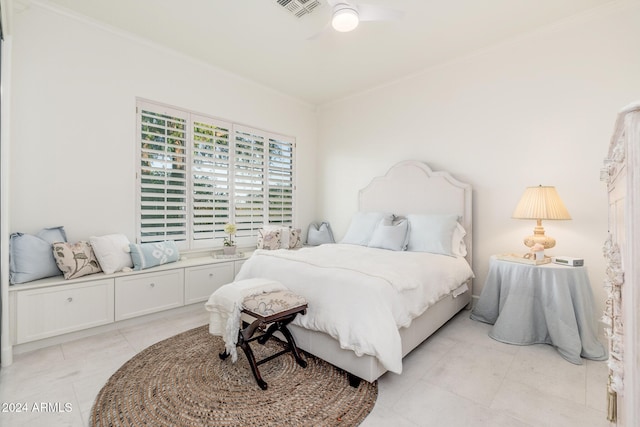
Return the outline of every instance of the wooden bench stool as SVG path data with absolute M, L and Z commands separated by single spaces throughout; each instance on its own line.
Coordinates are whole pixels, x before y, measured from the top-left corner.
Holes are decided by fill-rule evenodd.
M 242 312 L 257 320 L 239 329 L 237 345 L 242 348 L 247 358 L 253 374 L 261 389 L 266 390 L 268 385 L 261 377 L 258 366 L 290 351 L 299 365 L 304 368 L 308 365 L 302 358 L 293 338 L 287 326 L 297 315 L 306 313 L 307 303 L 304 298 L 288 290 L 281 290 L 252 295 L 245 298 L 242 305 Z M 276 331 L 280 331 L 287 341 L 287 348 L 257 362 L 249 343 L 255 340 L 264 345 L 267 341 Z M 270 324 L 263 334 L 253 337 L 254 333 L 259 329 L 263 329 Z M 226 350 L 218 355 L 223 361 L 229 354 Z

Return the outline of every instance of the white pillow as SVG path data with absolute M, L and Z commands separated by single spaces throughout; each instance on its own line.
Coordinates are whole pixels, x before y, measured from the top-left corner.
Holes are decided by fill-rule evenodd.
M 133 263 L 129 249 L 130 242 L 126 236 L 122 234 L 113 234 L 96 237 L 96 236 L 90 237 L 90 243 L 92 247 L 100 266 L 105 273 L 109 274 L 120 271 L 126 268 L 133 268 Z
M 403 219 L 391 224 L 385 224 L 385 221 L 379 221 L 374 231 L 368 246 L 371 247 L 397 251 L 401 251 L 405 249 L 408 241 L 408 219 Z
M 456 227 L 453 232 L 452 243 L 452 251 L 453 255 L 462 257 L 466 257 L 467 253 L 466 245 L 464 241 L 464 237 L 466 236 L 466 231 L 463 226 L 459 223 L 457 223 Z
M 453 234 L 457 224 L 458 215 L 452 214 L 437 214 L 421 215 L 411 214 L 407 216 L 409 223 L 409 240 L 407 250 L 417 252 L 427 252 L 455 256 L 452 247 Z
M 379 212 L 357 212 L 352 219 L 346 234 L 340 243 L 367 246 L 369 243 L 376 227 L 379 222 L 384 221 L 388 224 L 392 222 L 393 215 Z

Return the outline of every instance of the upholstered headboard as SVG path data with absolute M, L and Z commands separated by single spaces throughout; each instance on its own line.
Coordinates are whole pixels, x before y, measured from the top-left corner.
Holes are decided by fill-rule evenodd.
M 392 166 L 385 175 L 374 178 L 368 185 L 359 191 L 359 211 L 379 211 L 392 213 L 398 215 L 435 213 L 440 214 L 451 213 L 460 215 L 460 222 L 466 230 L 465 242 L 467 247 L 467 260 L 472 266 L 472 185 L 458 181 L 447 172 L 441 171 L 434 172 L 424 163 L 416 161 L 404 161 Z

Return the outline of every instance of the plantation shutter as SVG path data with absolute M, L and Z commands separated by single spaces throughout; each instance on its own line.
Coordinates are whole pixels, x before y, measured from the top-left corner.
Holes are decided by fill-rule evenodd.
M 195 247 L 212 246 L 216 239 L 221 241 L 225 236 L 223 231 L 224 225 L 230 221 L 230 196 L 231 192 L 230 161 L 230 135 L 231 124 L 206 117 L 196 115 L 192 115 L 192 195 L 193 199 L 191 215 L 192 227 L 192 236 Z
M 294 185 L 293 172 L 294 146 L 293 139 L 274 135 L 270 135 L 269 140 L 268 183 L 268 223 L 285 226 L 289 226 L 293 225 L 293 195 Z
M 137 103 L 138 143 L 138 180 L 137 239 L 140 243 L 174 240 L 181 250 L 221 247 L 225 237 L 224 226 L 228 223 L 235 223 L 238 231 L 232 238 L 239 246 L 254 246 L 257 239 L 258 229 L 269 223 L 284 226 L 293 225 L 294 199 L 294 139 L 253 128 L 139 99 Z
M 255 242 L 257 231 L 265 222 L 266 217 L 265 206 L 265 145 L 266 139 L 264 132 L 241 126 L 235 126 L 234 131 L 233 186 L 234 192 L 233 203 L 234 207 L 233 220 L 238 228 L 236 236 L 239 244 Z
M 181 111 L 140 102 L 138 108 L 140 155 L 140 167 L 138 176 L 140 193 L 139 202 L 139 234 L 141 242 L 149 242 L 165 240 L 172 240 L 183 243 L 187 238 L 187 211 L 188 207 L 187 194 L 187 125 L 188 115 Z

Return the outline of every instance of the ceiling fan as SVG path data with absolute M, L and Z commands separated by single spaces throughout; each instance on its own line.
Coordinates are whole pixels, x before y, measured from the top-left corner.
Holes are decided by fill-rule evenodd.
M 360 22 L 398 20 L 404 16 L 404 12 L 388 8 L 382 6 L 359 3 L 346 0 L 326 0 L 331 8 L 331 19 L 322 31 L 311 38 L 315 38 L 326 31 L 330 27 L 339 32 L 347 32 L 352 31 L 358 26 Z

